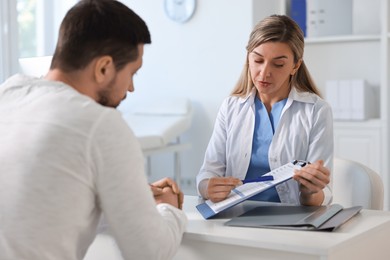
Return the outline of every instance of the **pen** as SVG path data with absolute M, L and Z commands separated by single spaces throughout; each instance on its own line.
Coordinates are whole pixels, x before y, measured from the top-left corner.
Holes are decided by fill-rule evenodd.
M 270 181 L 274 180 L 274 177 L 269 175 L 265 176 L 262 176 L 258 178 L 253 179 L 243 180 L 242 181 L 243 184 L 247 183 L 256 182 L 261 182 Z
M 299 160 L 295 160 L 292 162 L 295 166 L 297 164 L 302 167 L 306 166 L 308 164 L 312 164 L 308 161 Z

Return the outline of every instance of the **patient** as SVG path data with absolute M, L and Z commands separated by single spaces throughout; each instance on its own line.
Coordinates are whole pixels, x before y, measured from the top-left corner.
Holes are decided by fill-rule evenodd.
M 120 2 L 109 0 L 80 0 L 66 15 L 60 28 L 58 41 L 49 71 L 44 78 L 34 78 L 22 75 L 16 75 L 8 79 L 0 88 L 0 259 L 34 259 L 38 260 L 53 259 L 82 259 L 95 236 L 98 221 L 103 213 L 125 259 L 169 259 L 175 254 L 180 244 L 187 220 L 185 214 L 180 209 L 183 202 L 183 194 L 173 180 L 166 178 L 149 185 L 144 172 L 144 159 L 137 139 L 122 118 L 121 114 L 115 109 L 126 96 L 127 91 L 134 91 L 133 76 L 141 68 L 144 45 L 151 42 L 150 33 L 144 21 L 135 13 Z
M 226 98 L 219 110 L 213 133 L 206 151 L 204 162 L 197 177 L 197 190 L 203 198 L 216 202 L 225 199 L 233 188 L 240 184 L 242 179 L 254 179 L 276 168 L 296 159 L 310 161 L 311 163 L 295 173 L 294 178 L 251 198 L 256 200 L 308 205 L 317 205 L 329 203 L 331 198 L 330 185 L 330 171 L 333 161 L 333 123 L 331 108 L 321 97 L 311 78 L 303 60 L 304 44 L 304 36 L 297 24 L 287 16 L 273 15 L 259 22 L 250 35 L 247 47 L 247 55 L 242 74 L 230 97 Z

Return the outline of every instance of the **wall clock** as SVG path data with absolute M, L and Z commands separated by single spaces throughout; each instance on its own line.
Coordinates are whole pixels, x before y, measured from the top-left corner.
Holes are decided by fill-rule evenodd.
M 190 19 L 194 13 L 195 12 L 196 4 L 196 0 L 164 0 L 164 7 L 166 15 L 172 20 L 179 23 L 184 23 Z

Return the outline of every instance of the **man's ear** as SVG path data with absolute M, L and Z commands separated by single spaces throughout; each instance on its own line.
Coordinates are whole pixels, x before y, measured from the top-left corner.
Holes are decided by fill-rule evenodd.
M 95 79 L 98 84 L 103 84 L 101 83 L 109 82 L 115 74 L 115 68 L 112 57 L 107 55 L 105 56 L 98 57 L 95 63 L 94 72 Z

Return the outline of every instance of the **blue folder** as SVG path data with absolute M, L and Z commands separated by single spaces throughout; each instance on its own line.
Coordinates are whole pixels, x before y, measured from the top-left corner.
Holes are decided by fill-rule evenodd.
M 303 32 L 304 33 L 304 37 L 306 37 L 306 30 L 307 32 L 306 25 L 306 0 L 291 0 L 291 7 L 290 16 L 299 26 Z

